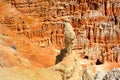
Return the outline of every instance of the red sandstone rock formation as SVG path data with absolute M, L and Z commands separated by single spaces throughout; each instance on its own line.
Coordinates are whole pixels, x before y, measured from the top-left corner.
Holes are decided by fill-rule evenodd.
M 57 80 L 65 80 L 74 79 L 72 80 L 82 79 L 80 80 L 86 79 L 85 77 L 86 75 L 88 79 L 93 79 L 93 76 L 89 75 L 87 74 L 89 74 L 87 70 L 89 66 L 91 67 L 93 74 L 97 73 L 98 67 L 104 69 L 108 69 L 104 72 L 106 72 L 110 70 L 114 67 L 119 67 L 120 57 L 120 4 L 119 0 L 63 0 L 65 1 L 59 0 L 1 0 L 0 3 L 0 56 L 0 66 L 3 67 L 12 67 L 17 66 L 21 68 L 33 68 L 44 67 L 48 67 L 54 65 L 52 69 L 50 67 L 50 71 L 54 74 L 57 73 L 56 77 L 54 78 Z M 71 24 L 72 24 L 74 32 L 75 32 L 77 40 L 76 44 L 72 53 L 72 55 L 67 55 L 60 57 L 60 58 L 64 59 L 58 64 L 59 68 L 58 67 L 56 72 L 56 67 L 57 65 L 55 65 L 56 57 L 65 46 L 64 41 L 64 24 L 63 17 L 66 17 L 66 15 L 69 19 Z M 49 70 L 47 70 L 46 73 L 49 73 Z M 39 77 L 37 77 L 41 80 L 44 80 Z M 4 58 L 8 58 L 6 59 L 4 61 Z M 61 68 L 61 64 L 62 62 L 62 68 Z M 61 78 L 60 79 L 56 78 L 57 77 Z M 97 70 L 92 69 L 92 68 L 94 68 Z M 47 79 L 44 76 L 45 80 Z M 76 58 L 75 56 L 77 56 L 77 60 Z M 79 53 L 84 53 L 82 54 Z M 85 59 L 82 58 L 84 57 Z M 66 67 L 63 66 L 68 66 Z M 108 67 L 111 66 L 110 68 Z M 78 75 L 83 75 L 81 76 Z

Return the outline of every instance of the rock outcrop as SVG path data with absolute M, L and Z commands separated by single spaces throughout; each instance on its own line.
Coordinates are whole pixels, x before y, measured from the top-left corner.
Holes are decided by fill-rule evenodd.
M 77 58 L 77 53 L 76 55 L 75 51 L 71 51 L 73 52 L 71 53 L 70 54 L 65 56 L 62 61 L 57 64 L 58 65 L 53 66 L 53 68 L 52 69 L 56 71 L 59 71 L 60 72 L 62 76 L 62 80 L 79 80 L 77 79 L 82 80 L 82 67 L 81 67 Z
M 82 80 L 94 80 L 94 74 L 91 68 L 87 66 L 84 71 L 83 73 L 83 77 Z
M 102 80 L 105 75 L 105 72 L 104 71 L 100 71 L 94 76 L 94 80 Z
M 64 25 L 65 23 L 64 29 L 64 35 L 65 49 L 66 49 L 68 53 L 72 53 L 71 52 L 73 49 L 75 44 L 76 36 L 72 26 L 69 21 L 70 20 L 66 18 L 65 21 Z
M 0 0 L 0 78 L 7 80 L 14 80 L 14 74 L 16 79 L 16 77 L 22 77 L 17 80 L 21 79 L 30 80 L 54 80 L 52 79 L 59 80 L 102 80 L 103 76 L 105 80 L 107 78 L 114 79 L 112 78 L 119 79 L 119 69 L 109 72 L 111 69 L 120 67 L 120 1 L 118 0 L 60 0 Z M 31 73 L 29 74 L 28 68 L 29 68 Z M 107 74 L 100 75 L 107 72 L 109 73 Z M 3 72 L 5 76 L 9 76 L 7 77 L 3 77 Z M 112 74 L 116 76 L 108 76 Z M 16 76 L 15 71 L 18 72 Z M 40 69 L 44 67 L 46 69 Z M 11 76 L 7 75 L 11 73 Z M 101 70 L 102 72 L 98 72 Z M 8 69 L 11 68 L 12 70 Z
M 112 70 L 105 75 L 102 80 L 119 80 L 120 78 L 120 68 L 116 68 Z

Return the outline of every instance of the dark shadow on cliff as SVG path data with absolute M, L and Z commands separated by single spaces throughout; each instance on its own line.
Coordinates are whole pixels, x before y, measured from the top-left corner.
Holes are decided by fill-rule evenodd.
M 99 65 L 104 64 L 98 59 L 97 59 L 96 64 L 97 65 Z
M 56 56 L 56 60 L 55 64 L 56 64 L 62 61 L 65 56 L 67 52 L 66 49 L 61 49 L 60 54 Z

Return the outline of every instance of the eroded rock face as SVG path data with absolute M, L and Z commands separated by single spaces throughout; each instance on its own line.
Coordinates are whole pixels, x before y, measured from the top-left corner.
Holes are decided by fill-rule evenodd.
M 102 71 L 100 71 L 94 76 L 94 80 L 102 80 L 105 75 L 105 72 L 101 70 Z
M 20 12 L 31 17 L 30 19 L 28 18 L 30 21 L 26 20 L 26 18 L 20 16 L 19 17 L 11 15 L 7 15 L 2 18 L 1 17 L 1 22 L 6 25 L 12 30 L 17 30 L 18 32 L 19 33 L 24 35 L 28 38 L 30 39 L 36 37 L 41 38 L 34 41 L 38 41 L 40 43 L 41 47 L 49 46 L 51 43 L 55 45 L 63 47 L 64 38 L 63 35 L 63 28 L 64 24 L 58 22 L 61 22 L 60 18 L 64 16 L 69 16 L 70 20 L 71 18 L 71 23 L 74 28 L 74 30 L 77 35 L 76 35 L 78 42 L 77 48 L 85 48 L 85 46 L 89 47 L 93 45 L 94 43 L 103 44 L 112 44 L 110 47 L 117 44 L 119 45 L 120 40 L 119 37 L 120 30 L 119 27 L 120 20 L 119 19 L 119 1 L 115 1 L 111 0 L 104 1 L 98 0 L 100 1 L 93 0 L 95 1 L 86 1 L 88 0 L 82 1 L 77 0 L 75 1 L 67 1 L 69 0 L 62 1 L 56 0 L 56 2 L 49 0 L 44 1 L 34 0 L 29 1 L 25 0 L 19 0 L 21 1 L 13 0 L 2 0 L 8 3 L 11 3 L 10 7 L 12 7 L 19 11 Z M 36 20 L 36 21 L 32 18 L 33 16 Z M 37 28 L 30 27 L 33 26 Z M 78 37 L 82 36 L 81 37 L 81 38 Z M 36 23 L 33 22 L 35 21 Z M 82 34 L 85 33 L 87 34 Z M 37 26 L 36 24 L 37 22 Z
M 102 80 L 110 79 L 111 80 L 119 80 L 120 78 L 120 68 L 116 68 L 112 70 L 105 75 Z
M 7 38 L 0 38 L 0 50 L 1 51 L 0 62 L 2 67 L 17 66 L 28 68 L 29 67 L 47 67 L 53 65 L 50 69 L 52 72 L 51 76 L 52 74 L 59 73 L 55 79 L 62 80 L 93 80 L 95 75 L 93 74 L 95 73 L 91 67 L 91 65 L 100 67 L 104 68 L 106 63 L 115 63 L 113 67 L 120 63 L 120 8 L 120 4 L 119 0 L 63 0 L 8 0 L 0 0 L 0 34 L 7 35 Z M 16 59 L 16 54 L 8 53 L 14 49 L 18 54 Z M 63 17 L 67 17 L 71 22 L 62 20 Z M 98 73 L 97 78 L 95 78 L 99 80 L 103 78 L 98 75 L 103 73 Z M 62 54 L 56 58 L 56 66 L 55 63 L 55 58 L 58 54 L 58 53 Z M 1 41 L 7 41 L 3 45 Z M 16 44 L 14 46 L 10 47 L 12 44 Z M 82 61 L 83 57 L 85 58 L 86 62 L 84 60 Z M 5 61 L 4 58 L 9 57 Z M 108 66 L 105 68 L 110 70 Z M 41 75 L 47 77 L 46 74 Z M 48 76 L 49 71 L 46 71 Z M 7 54 L 1 53 L 3 51 Z M 8 60 L 12 58 L 14 60 Z M 53 80 L 55 78 L 49 78 Z M 65 47 L 66 50 L 62 49 Z M 5 49 L 7 45 L 7 50 Z M 13 42 L 16 41 L 16 43 Z M 40 79 L 40 76 L 38 80 Z
M 79 62 L 77 58 L 77 53 L 76 55 L 75 51 L 71 51 L 73 52 L 69 54 L 68 52 L 69 55 L 66 55 L 61 62 L 60 62 L 51 69 L 55 69 L 53 70 L 57 71 L 61 72 L 62 78 L 62 80 L 83 80 L 82 77 L 82 71 L 83 73 L 81 65 L 80 66 Z
M 87 66 L 84 71 L 83 74 L 83 78 L 81 79 L 86 80 L 94 80 L 94 77 L 92 69 L 91 70 L 89 66 Z

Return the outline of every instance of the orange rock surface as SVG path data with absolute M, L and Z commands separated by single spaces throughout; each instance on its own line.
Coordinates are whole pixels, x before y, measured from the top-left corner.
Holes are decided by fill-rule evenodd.
M 52 79 L 59 80 L 77 80 L 77 78 L 80 78 L 80 80 L 86 79 L 83 76 L 86 76 L 87 68 L 91 68 L 94 76 L 99 70 L 103 70 L 105 73 L 115 68 L 120 68 L 120 11 L 120 0 L 63 0 L 65 1 L 59 0 L 0 0 L 0 69 L 0 78 L 4 72 L 4 78 L 0 79 L 3 80 L 19 80 L 23 79 L 28 80 L 54 80 Z M 70 55 L 68 55 L 64 52 L 62 55 L 61 50 L 65 48 L 64 39 L 64 22 L 63 18 L 68 17 L 76 35 L 76 44 L 74 47 L 74 49 Z M 60 61 L 56 65 L 57 58 L 60 54 Z M 77 69 L 81 71 L 77 73 Z M 78 77 L 79 74 L 82 75 L 81 77 Z M 17 76 L 22 78 L 17 79 Z M 15 71 L 18 75 L 14 74 Z M 11 78 L 9 75 L 6 74 L 11 74 Z M 14 75 L 15 75 L 15 79 L 13 79 Z M 63 65 L 66 66 L 67 67 L 63 67 Z M 56 68 L 60 66 L 60 68 Z M 28 75 L 24 74 L 27 73 Z M 36 76 L 36 78 L 33 77 Z M 92 80 L 92 78 L 89 79 Z M 61 67 L 62 63 L 62 68 Z

